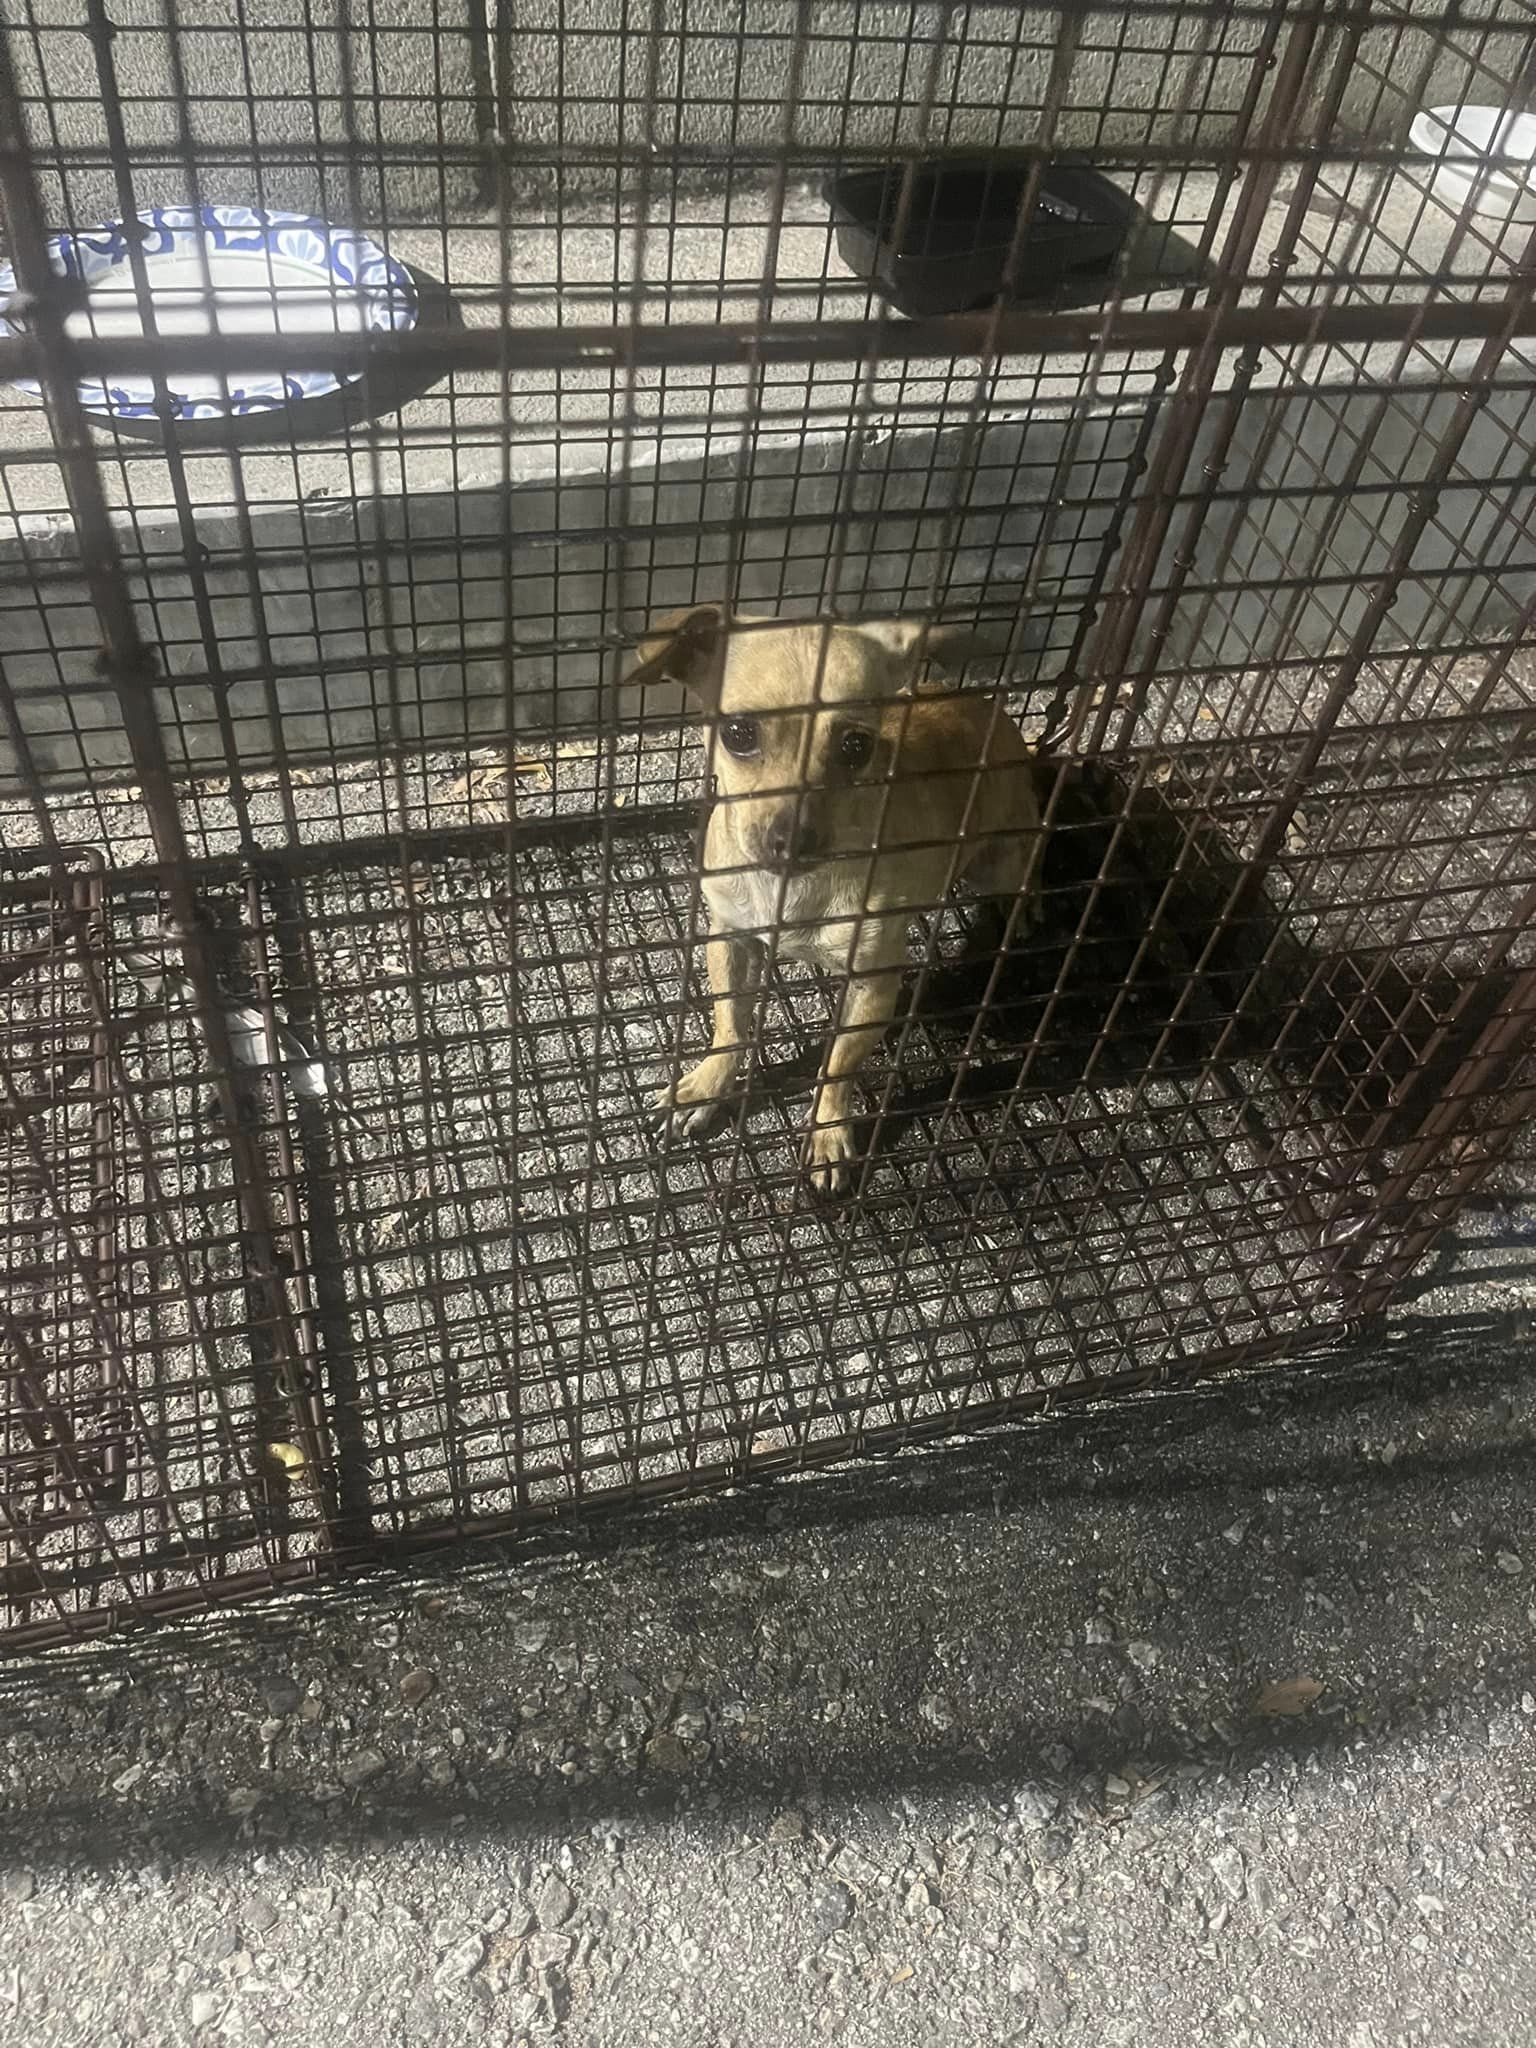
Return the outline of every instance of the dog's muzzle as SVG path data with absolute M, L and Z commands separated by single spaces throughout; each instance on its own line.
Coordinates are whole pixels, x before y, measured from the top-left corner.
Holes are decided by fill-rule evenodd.
M 812 821 L 806 817 L 803 805 L 789 804 L 777 811 L 761 834 L 760 855 L 765 867 L 788 871 L 814 865 L 821 859 L 824 851 L 820 837 Z

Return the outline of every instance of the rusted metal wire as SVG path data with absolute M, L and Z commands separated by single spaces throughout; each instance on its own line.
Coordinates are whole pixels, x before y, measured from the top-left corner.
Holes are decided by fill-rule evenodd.
M 1475 300 L 1452 304 L 1354 305 L 1321 309 L 1236 307 L 1219 316 L 1210 308 L 1122 311 L 1111 326 L 1102 314 L 1005 312 L 1000 315 L 950 314 L 906 321 L 892 328 L 873 321 L 777 322 L 771 327 L 725 322 L 664 334 L 617 325 L 570 326 L 505 335 L 481 329 L 402 332 L 388 351 L 403 367 L 454 370 L 721 366 L 762 361 L 789 364 L 925 358 L 972 355 L 993 337 L 997 353 L 1055 355 L 1107 349 L 1300 348 L 1338 344 L 1527 338 L 1536 330 L 1536 316 L 1523 310 L 1507 334 L 1500 307 Z M 362 370 L 377 356 L 379 344 L 364 335 L 321 333 L 312 338 L 278 335 L 99 339 L 81 338 L 73 350 L 79 376 L 225 370 Z M 30 341 L 0 339 L 0 377 L 32 375 L 35 351 Z
M 670 0 L 601 23 L 402 0 L 402 22 L 273 28 L 314 94 L 268 91 L 258 37 L 187 0 L 126 26 L 89 0 L 81 23 L 36 7 L 0 31 L 0 201 L 19 297 L 0 362 L 0 443 L 0 1644 L 44 1646 L 407 1553 L 1305 1354 L 1388 1308 L 1536 1111 L 1536 483 L 1536 230 L 1463 205 L 1406 137 L 1423 105 L 1518 104 L 1536 30 L 1523 4 L 912 6 L 754 10 Z M 856 620 L 978 628 L 1036 761 L 1046 860 L 1041 923 L 967 961 L 964 900 L 914 904 L 907 982 L 881 1051 L 865 1068 L 855 1191 L 823 1203 L 804 1174 L 809 1102 L 839 991 L 792 959 L 792 918 L 771 918 L 744 1088 L 702 1141 L 656 1122 L 653 1099 L 707 1042 L 699 798 L 726 765 L 668 692 L 626 684 L 648 621 L 704 601 L 819 624 L 812 699 L 830 712 L 833 640 Z M 320 209 L 410 266 L 421 318 L 402 334 L 165 332 L 142 246 L 126 259 L 142 332 L 94 336 L 48 245 L 160 204 Z M 1022 182 L 997 257 L 1015 301 L 909 320 L 845 269 L 816 184 L 844 169 L 892 167 L 896 234 L 916 231 L 924 169 L 1000 151 Z M 1136 229 L 1114 262 L 1030 296 L 1030 240 L 1053 164 L 1086 154 L 1136 199 Z M 300 403 L 198 432 L 180 415 L 180 379 L 330 368 L 363 377 L 322 414 Z M 147 375 L 159 433 L 103 427 L 90 386 Z M 198 29 L 241 43 L 241 83 L 203 63 Z M 874 843 L 921 797 L 887 775 Z

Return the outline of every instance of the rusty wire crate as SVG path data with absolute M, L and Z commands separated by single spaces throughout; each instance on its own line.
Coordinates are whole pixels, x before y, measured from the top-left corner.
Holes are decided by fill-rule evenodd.
M 1536 79 L 1536 21 L 1519 1 L 1019 6 L 659 0 L 613 8 L 402 0 L 391 16 L 275 6 L 257 33 L 203 0 L 28 5 L 0 34 L 0 192 L 15 290 L 0 390 L 0 1642 L 28 1649 L 436 1545 L 1300 1355 L 1387 1309 L 1536 1105 L 1534 227 L 1454 201 L 1409 131 L 1424 106 L 1522 106 Z M 963 966 L 964 903 L 925 907 L 897 1020 L 867 1071 L 857 1192 L 828 1205 L 806 1187 L 803 1134 L 836 986 L 781 957 L 771 961 L 747 1092 L 702 1142 L 656 1124 L 654 1096 L 708 1040 L 695 814 L 709 763 L 676 698 L 623 685 L 648 620 L 706 598 L 796 619 L 970 622 L 991 633 L 1047 819 L 1043 922 L 999 967 Z M 405 335 L 92 337 L 48 244 L 160 206 L 281 207 L 365 230 L 411 273 L 419 323 Z M 845 267 L 823 189 L 838 173 L 1003 150 L 1037 205 L 1033 166 L 1087 156 L 1138 209 L 1117 261 L 1015 301 L 912 321 Z M 178 378 L 362 371 L 324 406 L 176 423 Z M 102 425 L 89 381 L 158 378 L 151 420 Z

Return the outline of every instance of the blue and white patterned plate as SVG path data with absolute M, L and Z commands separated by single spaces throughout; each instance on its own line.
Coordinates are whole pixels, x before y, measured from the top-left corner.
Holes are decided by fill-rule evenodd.
M 240 207 L 148 209 L 138 216 L 157 329 L 162 334 L 257 332 L 397 332 L 412 328 L 417 318 L 415 291 L 406 270 L 369 239 L 310 216 Z M 70 316 L 69 331 L 82 337 L 143 333 L 123 221 L 88 232 L 54 237 L 49 250 L 58 274 L 80 278 L 89 293 L 87 308 Z M 169 388 L 173 411 L 180 420 L 210 420 L 263 412 L 337 392 L 359 372 L 242 373 L 232 368 L 222 384 L 217 375 L 178 373 Z M 80 384 L 81 401 L 92 413 L 125 420 L 156 418 L 154 382 L 147 377 L 127 377 L 108 384 L 89 379 Z M 12 269 L 0 266 L 0 306 L 17 289 Z M 37 383 L 17 380 L 18 388 L 38 396 Z M 16 331 L 0 313 L 0 334 Z

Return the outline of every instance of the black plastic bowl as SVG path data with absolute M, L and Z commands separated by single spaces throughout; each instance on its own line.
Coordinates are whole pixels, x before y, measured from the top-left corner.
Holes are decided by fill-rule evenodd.
M 906 218 L 900 221 L 906 165 L 849 173 L 829 180 L 824 193 L 836 225 L 839 252 L 851 271 L 875 284 L 901 312 L 913 317 L 971 310 L 999 299 L 1031 170 L 1028 164 L 995 157 L 920 163 L 912 168 Z M 1071 274 L 1112 263 L 1139 214 L 1134 201 L 1088 165 L 1057 161 L 1044 167 L 1008 297 L 1011 301 L 1047 297 Z

